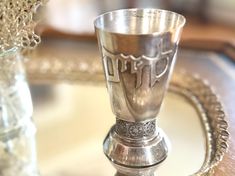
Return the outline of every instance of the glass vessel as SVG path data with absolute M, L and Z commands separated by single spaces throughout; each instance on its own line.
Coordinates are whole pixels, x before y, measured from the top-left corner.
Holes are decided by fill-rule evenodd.
M 10 49 L 1 53 L 0 54 L 0 176 L 38 176 L 35 141 L 35 126 L 32 120 L 32 114 L 33 110 L 31 98 L 28 83 L 27 83 L 21 56 L 20 51 L 16 46 Z

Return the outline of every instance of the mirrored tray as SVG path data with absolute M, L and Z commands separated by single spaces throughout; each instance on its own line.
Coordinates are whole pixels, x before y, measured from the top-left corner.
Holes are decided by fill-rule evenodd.
M 104 82 L 59 82 L 55 83 L 47 82 L 35 82 L 31 85 L 34 104 L 34 117 L 38 130 L 37 136 L 39 164 L 42 175 L 47 176 L 98 176 L 115 175 L 115 170 L 105 157 L 102 151 L 102 142 L 107 132 L 114 122 L 115 118 L 111 111 L 108 95 L 105 87 Z M 216 95 L 207 82 L 198 77 L 183 73 L 175 72 L 162 107 L 158 122 L 162 128 L 170 138 L 171 146 L 171 150 L 169 156 L 157 170 L 158 176 L 171 176 L 176 174 L 180 176 L 189 175 L 209 175 L 213 173 L 213 169 L 221 160 L 228 147 L 227 143 L 228 137 L 227 124 L 222 106 Z

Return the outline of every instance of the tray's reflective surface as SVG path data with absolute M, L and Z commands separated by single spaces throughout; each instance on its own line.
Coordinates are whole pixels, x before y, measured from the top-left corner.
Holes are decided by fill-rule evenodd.
M 114 175 L 115 171 L 103 154 L 102 149 L 102 142 L 109 128 L 114 123 L 114 119 L 109 116 L 113 116 L 110 108 L 105 86 L 102 84 L 98 85 L 80 84 L 75 84 L 33 85 L 32 88 L 35 111 L 34 116 L 38 129 L 38 150 L 39 164 L 42 175 L 49 176 L 73 176 L 78 175 L 85 176 L 99 176 Z M 171 176 L 176 174 L 180 176 L 193 174 L 199 170 L 203 164 L 205 157 L 206 149 L 204 129 L 201 124 L 200 117 L 195 108 L 187 98 L 172 92 L 168 92 L 160 112 L 159 124 L 169 137 L 172 147 L 169 155 L 165 162 L 158 168 L 158 176 Z

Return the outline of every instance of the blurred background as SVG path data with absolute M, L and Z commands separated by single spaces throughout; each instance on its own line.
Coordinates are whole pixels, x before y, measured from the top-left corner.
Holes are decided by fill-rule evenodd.
M 120 0 L 116 1 L 104 0 L 50 0 L 47 7 L 44 12 L 45 18 L 39 29 L 43 36 L 65 37 L 78 38 L 85 38 L 93 36 L 93 21 L 97 15 L 112 10 L 124 8 L 158 8 L 170 10 L 180 13 L 186 16 L 187 20 L 187 24 L 183 34 L 183 39 L 194 38 L 228 40 L 234 43 L 235 39 L 235 0 L 159 0 Z

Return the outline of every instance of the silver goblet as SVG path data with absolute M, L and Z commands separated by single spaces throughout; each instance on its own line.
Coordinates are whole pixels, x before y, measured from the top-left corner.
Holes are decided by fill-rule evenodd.
M 157 116 L 168 85 L 169 79 L 173 69 L 176 57 L 177 48 L 182 30 L 186 20 L 183 16 L 173 12 L 156 9 L 125 9 L 106 13 L 98 17 L 94 22 L 103 64 L 107 86 L 110 97 L 113 112 L 116 116 L 116 124 L 112 127 L 104 141 L 103 147 L 105 154 L 113 164 L 120 174 L 130 176 L 143 175 L 152 175 L 157 165 L 167 157 L 168 149 L 165 136 L 161 129 L 156 126 L 156 116 Z

